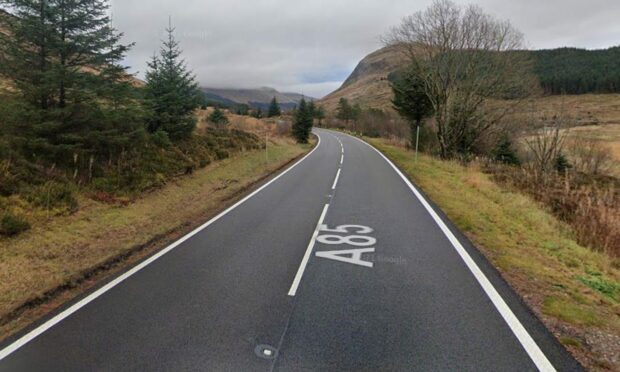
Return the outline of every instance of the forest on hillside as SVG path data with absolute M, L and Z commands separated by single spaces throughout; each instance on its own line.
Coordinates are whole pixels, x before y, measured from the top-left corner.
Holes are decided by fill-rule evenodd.
M 563 48 L 548 50 L 529 51 L 534 61 L 534 69 L 539 78 L 545 94 L 574 94 L 597 93 L 620 93 L 620 47 L 597 50 L 589 50 L 573 48 Z

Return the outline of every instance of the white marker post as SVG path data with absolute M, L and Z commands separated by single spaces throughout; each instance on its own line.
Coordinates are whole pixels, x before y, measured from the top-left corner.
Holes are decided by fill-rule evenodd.
M 416 164 L 418 162 L 418 158 L 419 142 L 420 131 L 420 127 L 418 124 L 417 129 L 416 138 L 415 155 L 415 160 Z

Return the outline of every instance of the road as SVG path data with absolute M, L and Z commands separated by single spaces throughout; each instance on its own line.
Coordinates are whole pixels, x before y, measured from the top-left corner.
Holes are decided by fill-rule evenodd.
M 20 335 L 0 345 L 0 371 L 169 370 L 285 371 L 300 370 L 487 370 L 510 371 L 545 370 L 580 370 L 579 366 L 541 324 L 471 244 L 385 158 L 368 145 L 348 135 L 316 129 L 321 142 L 307 157 L 213 220 L 145 262 L 58 310 Z

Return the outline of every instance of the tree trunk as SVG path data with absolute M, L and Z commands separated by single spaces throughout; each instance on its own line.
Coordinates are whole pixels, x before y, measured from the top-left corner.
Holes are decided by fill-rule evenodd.
M 65 80 L 66 58 L 65 48 L 66 38 L 66 22 L 65 7 L 65 3 L 63 0 L 61 3 L 61 37 L 60 60 L 61 70 L 59 96 L 59 104 L 60 108 L 66 108 L 66 95 Z
M 46 59 L 47 50 L 46 49 L 45 19 L 45 10 L 46 0 L 41 0 L 39 13 L 40 19 L 41 32 L 39 41 L 40 53 L 40 72 L 45 73 L 47 68 Z M 48 99 L 47 95 L 45 91 L 41 91 L 40 98 L 40 105 L 42 110 L 47 110 L 48 106 Z

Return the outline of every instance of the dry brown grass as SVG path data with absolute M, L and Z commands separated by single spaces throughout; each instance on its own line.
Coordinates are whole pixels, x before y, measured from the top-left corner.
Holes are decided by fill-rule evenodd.
M 283 116 L 279 118 L 269 118 L 259 119 L 249 116 L 237 115 L 232 113 L 228 110 L 224 110 L 226 116 L 229 120 L 228 127 L 257 135 L 259 138 L 263 138 L 267 135 L 270 137 L 281 137 L 289 134 L 291 127 L 291 120 L 288 116 Z M 199 132 L 212 125 L 212 124 L 208 122 L 208 116 L 213 112 L 214 108 L 208 108 L 205 110 L 198 110 L 196 114 L 198 119 L 198 123 L 197 127 Z
M 59 287 L 80 281 L 85 273 L 112 259 L 132 251 L 134 247 L 146 244 L 155 236 L 168 234 L 182 226 L 194 225 L 219 210 L 235 196 L 258 180 L 310 149 L 295 144 L 289 139 L 273 138 L 269 148 L 269 155 L 266 159 L 264 150 L 242 153 L 231 158 L 217 162 L 188 176 L 179 178 L 160 189 L 152 192 L 126 206 L 113 205 L 80 196 L 80 208 L 75 214 L 54 217 L 40 221 L 31 230 L 11 239 L 5 238 L 0 239 L 0 315 L 2 334 L 13 327 L 7 315 L 29 302 L 47 298 L 45 294 Z
M 620 178 L 620 124 L 606 124 L 604 125 L 593 125 L 571 128 L 568 137 L 577 143 L 581 143 L 585 140 L 594 141 L 602 148 L 607 149 L 611 155 L 612 161 L 609 167 L 609 173 L 614 176 Z M 617 113 L 620 122 L 620 109 Z
M 515 116 L 520 117 L 534 115 L 544 118 L 548 118 L 549 120 L 559 113 L 571 118 L 575 123 L 576 126 L 620 124 L 620 94 L 586 94 L 580 95 L 549 96 L 532 98 L 523 103 Z

